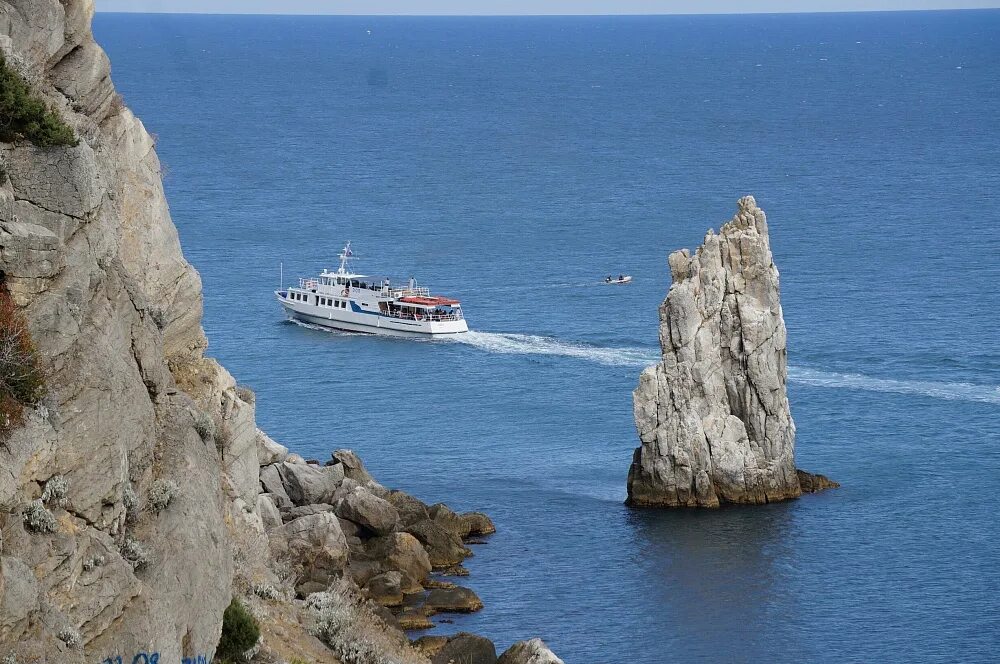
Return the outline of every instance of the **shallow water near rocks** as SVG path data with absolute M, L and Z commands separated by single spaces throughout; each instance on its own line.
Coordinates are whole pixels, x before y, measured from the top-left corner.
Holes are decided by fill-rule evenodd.
M 167 191 L 185 253 L 202 275 L 210 351 L 255 391 L 260 427 L 306 457 L 325 458 L 334 447 L 353 447 L 381 481 L 430 501 L 489 512 L 500 530 L 466 564 L 486 609 L 438 626 L 433 633 L 469 630 L 491 637 L 502 649 L 517 639 L 541 635 L 566 662 L 657 664 L 664 661 L 987 660 L 1000 648 L 1000 520 L 1000 354 L 998 342 L 1000 90 L 1000 12 L 630 18 L 349 18 L 98 15 L 94 29 L 113 60 L 116 85 L 158 139 Z M 657 308 L 669 285 L 666 252 L 699 244 L 706 228 L 727 221 L 744 193 L 753 193 L 768 214 L 789 333 L 790 393 L 800 466 L 842 481 L 843 488 L 785 504 L 695 512 L 636 511 L 623 506 L 626 472 L 636 443 L 629 398 L 642 366 L 657 359 Z M 335 266 L 335 252 L 350 239 L 368 275 L 418 278 L 463 301 L 473 332 L 459 340 L 425 342 L 330 333 L 285 322 L 272 296 L 283 260 L 286 280 Z M 632 274 L 629 286 L 601 286 L 605 274 Z

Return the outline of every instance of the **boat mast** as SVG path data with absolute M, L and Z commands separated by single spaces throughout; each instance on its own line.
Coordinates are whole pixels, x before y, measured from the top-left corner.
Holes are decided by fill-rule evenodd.
M 340 265 L 338 270 L 338 274 L 347 274 L 347 261 L 354 258 L 351 248 L 351 243 L 349 240 L 339 255 L 340 261 Z

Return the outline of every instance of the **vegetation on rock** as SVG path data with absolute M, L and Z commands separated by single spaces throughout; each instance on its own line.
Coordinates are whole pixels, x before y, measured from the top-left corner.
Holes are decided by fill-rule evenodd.
M 0 440 L 5 439 L 10 432 L 22 423 L 24 407 L 34 407 L 44 395 L 44 383 L 38 357 L 25 323 L 2 279 L 0 279 Z
M 148 503 L 151 510 L 155 512 L 159 512 L 168 506 L 179 491 L 179 486 L 173 480 L 158 479 L 153 484 L 149 492 Z
M 41 499 L 44 504 L 58 507 L 64 505 L 68 491 L 68 481 L 61 475 L 53 475 L 45 484 Z
M 246 653 L 256 645 L 260 635 L 260 629 L 257 621 L 238 599 L 233 598 L 223 615 L 222 633 L 216 652 L 217 661 L 229 663 L 244 661 Z
M 79 143 L 73 131 L 43 100 L 33 94 L 27 82 L 9 66 L 4 57 L 0 54 L 0 141 L 10 142 L 23 137 L 38 147 L 74 146 Z
M 43 504 L 41 500 L 35 500 L 27 505 L 23 511 L 22 518 L 26 529 L 32 532 L 41 533 L 54 533 L 58 526 L 56 519 L 52 514 Z
M 127 534 L 119 550 L 123 559 L 131 565 L 134 570 L 144 567 L 149 561 L 149 552 L 147 548 L 138 541 Z

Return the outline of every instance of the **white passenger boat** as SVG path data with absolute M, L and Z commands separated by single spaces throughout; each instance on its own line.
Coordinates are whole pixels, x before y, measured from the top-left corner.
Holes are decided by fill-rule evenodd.
M 290 319 L 345 331 L 398 336 L 438 336 L 464 333 L 469 331 L 459 300 L 430 294 L 427 288 L 418 286 L 412 278 L 406 286 L 393 286 L 388 279 L 377 280 L 347 270 L 348 261 L 354 258 L 349 242 L 339 256 L 341 264 L 336 272 L 323 271 L 317 278 L 300 279 L 298 287 L 290 287 L 275 291 L 275 295 Z

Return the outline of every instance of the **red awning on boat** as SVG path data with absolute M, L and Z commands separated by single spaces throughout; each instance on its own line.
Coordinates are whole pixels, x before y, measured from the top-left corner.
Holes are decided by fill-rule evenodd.
M 460 301 L 452 299 L 438 296 L 422 297 L 424 296 L 409 296 L 398 299 L 398 301 L 404 303 L 421 305 L 426 306 L 445 306 L 458 305 Z

